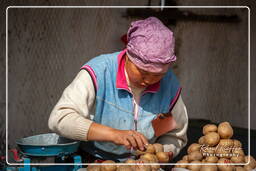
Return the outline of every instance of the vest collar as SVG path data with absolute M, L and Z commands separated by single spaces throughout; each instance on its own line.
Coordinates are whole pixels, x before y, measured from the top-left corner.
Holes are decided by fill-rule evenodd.
M 119 89 L 123 89 L 130 92 L 129 90 L 127 81 L 125 75 L 125 62 L 126 60 L 125 55 L 126 53 L 126 49 L 125 49 L 119 53 L 118 58 L 118 67 L 116 81 L 116 87 Z M 148 92 L 152 93 L 156 93 L 160 88 L 160 82 L 158 82 L 156 83 L 151 85 L 147 87 L 144 91 L 144 93 L 148 93 Z

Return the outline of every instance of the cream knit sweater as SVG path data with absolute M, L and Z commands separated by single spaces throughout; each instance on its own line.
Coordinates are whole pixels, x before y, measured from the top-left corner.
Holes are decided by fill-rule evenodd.
M 77 75 L 70 85 L 65 89 L 61 97 L 56 105 L 52 111 L 49 118 L 48 125 L 51 130 L 56 133 L 68 138 L 83 141 L 87 141 L 87 137 L 88 131 L 92 123 L 92 117 L 93 111 L 95 107 L 95 92 L 93 83 L 91 78 L 87 71 L 81 70 Z M 159 143 L 164 144 L 164 150 L 167 152 L 172 151 L 175 157 L 185 145 L 187 142 L 187 138 L 186 134 L 188 123 L 188 118 L 186 108 L 180 95 L 178 100 L 172 110 L 173 116 L 177 124 L 177 128 L 158 138 L 153 139 L 150 143 L 154 143 L 156 141 Z M 140 95 L 140 91 L 131 91 L 133 92 L 137 92 L 134 99 Z

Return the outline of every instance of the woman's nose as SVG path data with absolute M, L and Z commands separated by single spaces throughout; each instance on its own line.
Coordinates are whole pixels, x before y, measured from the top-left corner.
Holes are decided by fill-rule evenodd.
M 147 79 L 148 80 L 143 80 L 143 81 L 146 85 L 150 85 L 151 81 Z
M 143 80 L 143 84 L 144 82 L 147 86 L 148 85 L 152 84 L 152 80 L 153 82 L 152 78 L 148 77 L 145 77 Z

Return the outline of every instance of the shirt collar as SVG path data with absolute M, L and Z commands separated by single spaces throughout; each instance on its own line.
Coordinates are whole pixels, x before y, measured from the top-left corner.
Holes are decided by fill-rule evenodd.
M 125 75 L 125 65 L 126 57 L 125 59 L 126 49 L 125 49 L 119 53 L 118 58 L 118 68 L 117 73 L 116 86 L 118 89 L 122 89 L 126 90 L 130 92 L 129 90 L 127 81 Z M 144 91 L 144 93 L 150 92 L 152 93 L 156 93 L 160 88 L 160 82 L 158 82 L 156 83 L 151 85 L 147 87 Z

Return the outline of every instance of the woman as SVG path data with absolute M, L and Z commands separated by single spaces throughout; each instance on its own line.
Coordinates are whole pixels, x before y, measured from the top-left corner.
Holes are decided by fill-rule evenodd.
M 170 68 L 171 64 L 177 59 L 174 53 L 174 39 L 172 31 L 163 25 L 161 21 L 154 17 L 150 17 L 146 19 L 132 22 L 127 34 L 128 45 L 126 49 L 120 52 L 109 54 L 105 54 L 94 58 L 84 65 L 81 70 L 73 81 L 65 90 L 61 98 L 54 108 L 49 119 L 49 128 L 53 131 L 65 137 L 82 141 L 82 148 L 87 152 L 94 156 L 102 159 L 123 160 L 130 156 L 131 150 L 136 149 L 144 150 L 148 143 L 160 143 L 164 145 L 164 151 L 169 153 L 171 157 L 175 157 L 185 145 L 187 141 L 186 133 L 188 121 L 186 109 L 180 94 L 181 90 L 178 81 Z

